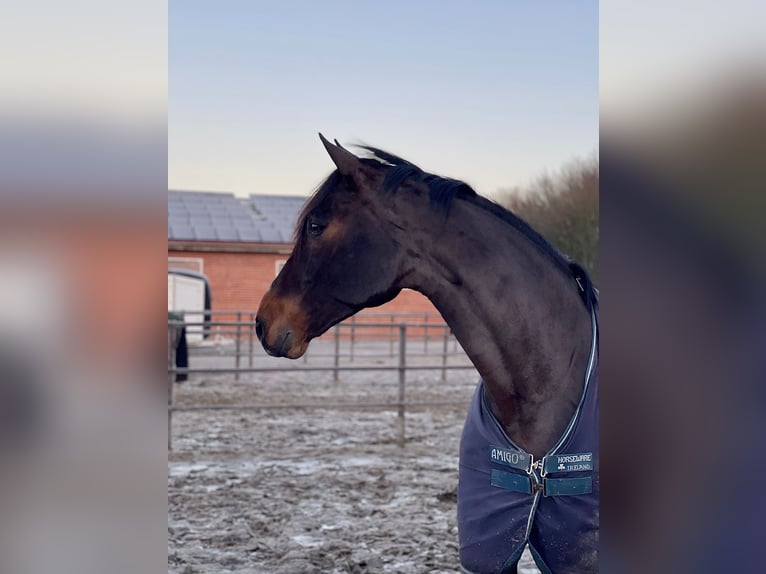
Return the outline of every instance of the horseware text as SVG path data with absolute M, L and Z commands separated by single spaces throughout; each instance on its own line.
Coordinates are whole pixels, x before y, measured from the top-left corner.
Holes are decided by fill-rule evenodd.
M 563 463 L 589 462 L 592 461 L 592 453 L 584 453 L 586 454 L 568 455 L 558 455 L 558 462 Z

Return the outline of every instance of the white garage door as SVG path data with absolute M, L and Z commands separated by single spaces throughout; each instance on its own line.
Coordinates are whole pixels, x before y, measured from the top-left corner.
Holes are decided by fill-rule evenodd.
M 168 311 L 185 311 L 185 322 L 190 323 L 202 323 L 204 319 L 204 305 L 205 283 L 202 279 L 178 275 L 168 274 Z M 201 325 L 186 327 L 187 342 L 201 342 L 203 338 L 203 329 Z

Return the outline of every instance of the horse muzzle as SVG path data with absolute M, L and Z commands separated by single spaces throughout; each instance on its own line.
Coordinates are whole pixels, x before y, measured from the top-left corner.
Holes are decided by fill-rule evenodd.
M 294 359 L 300 358 L 306 351 L 308 344 L 306 333 L 306 315 L 294 301 L 274 297 L 269 290 L 261 303 L 254 325 L 256 335 L 267 353 L 272 356 Z

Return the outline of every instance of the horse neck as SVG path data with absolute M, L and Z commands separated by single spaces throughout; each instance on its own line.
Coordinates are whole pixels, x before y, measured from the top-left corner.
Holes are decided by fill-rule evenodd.
M 550 257 L 518 230 L 487 210 L 466 200 L 456 200 L 446 221 L 431 215 L 429 224 L 421 217 L 411 227 L 409 253 L 406 285 L 425 294 L 440 312 L 482 377 L 492 410 L 510 438 L 518 445 L 537 457 L 544 455 L 563 433 L 581 397 L 591 340 L 591 319 L 580 299 L 575 281 L 552 262 Z

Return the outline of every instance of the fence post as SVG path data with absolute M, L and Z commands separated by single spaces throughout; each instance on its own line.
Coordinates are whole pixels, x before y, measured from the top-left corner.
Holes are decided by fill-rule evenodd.
M 398 398 L 398 447 L 403 448 L 405 444 L 405 390 L 406 368 L 406 324 L 399 324 L 399 362 L 398 371 L 399 375 Z
M 168 451 L 172 450 L 172 411 L 174 399 L 174 386 L 175 372 L 168 372 L 168 388 L 167 435 L 167 445 Z M 175 356 L 174 349 L 175 341 L 174 330 L 178 327 L 171 327 L 169 324 L 168 329 L 168 369 L 171 370 L 174 368 Z
M 336 384 L 339 380 L 339 373 L 338 369 L 339 365 L 340 345 L 340 326 L 339 324 L 334 327 L 334 341 L 335 345 L 334 360 L 334 370 L 333 379 Z
M 441 381 L 444 382 L 446 381 L 446 372 L 447 358 L 449 338 L 449 328 L 446 324 L 444 327 L 443 349 L 442 352 L 442 364 Z
M 235 374 L 235 381 L 239 381 L 239 371 L 240 365 L 241 325 L 241 311 L 238 311 L 236 317 L 237 322 L 236 333 L 235 356 L 235 368 L 238 370 Z
M 355 316 L 351 316 L 351 325 L 350 330 L 351 328 L 350 339 L 350 362 L 354 362 L 354 356 L 355 334 Z
M 389 354 L 392 359 L 394 355 L 394 317 L 392 313 L 390 316 L 389 341 L 390 345 Z
M 248 327 L 249 341 L 249 354 L 248 367 L 253 368 L 253 337 L 255 318 L 255 313 L 250 313 L 250 319 Z

